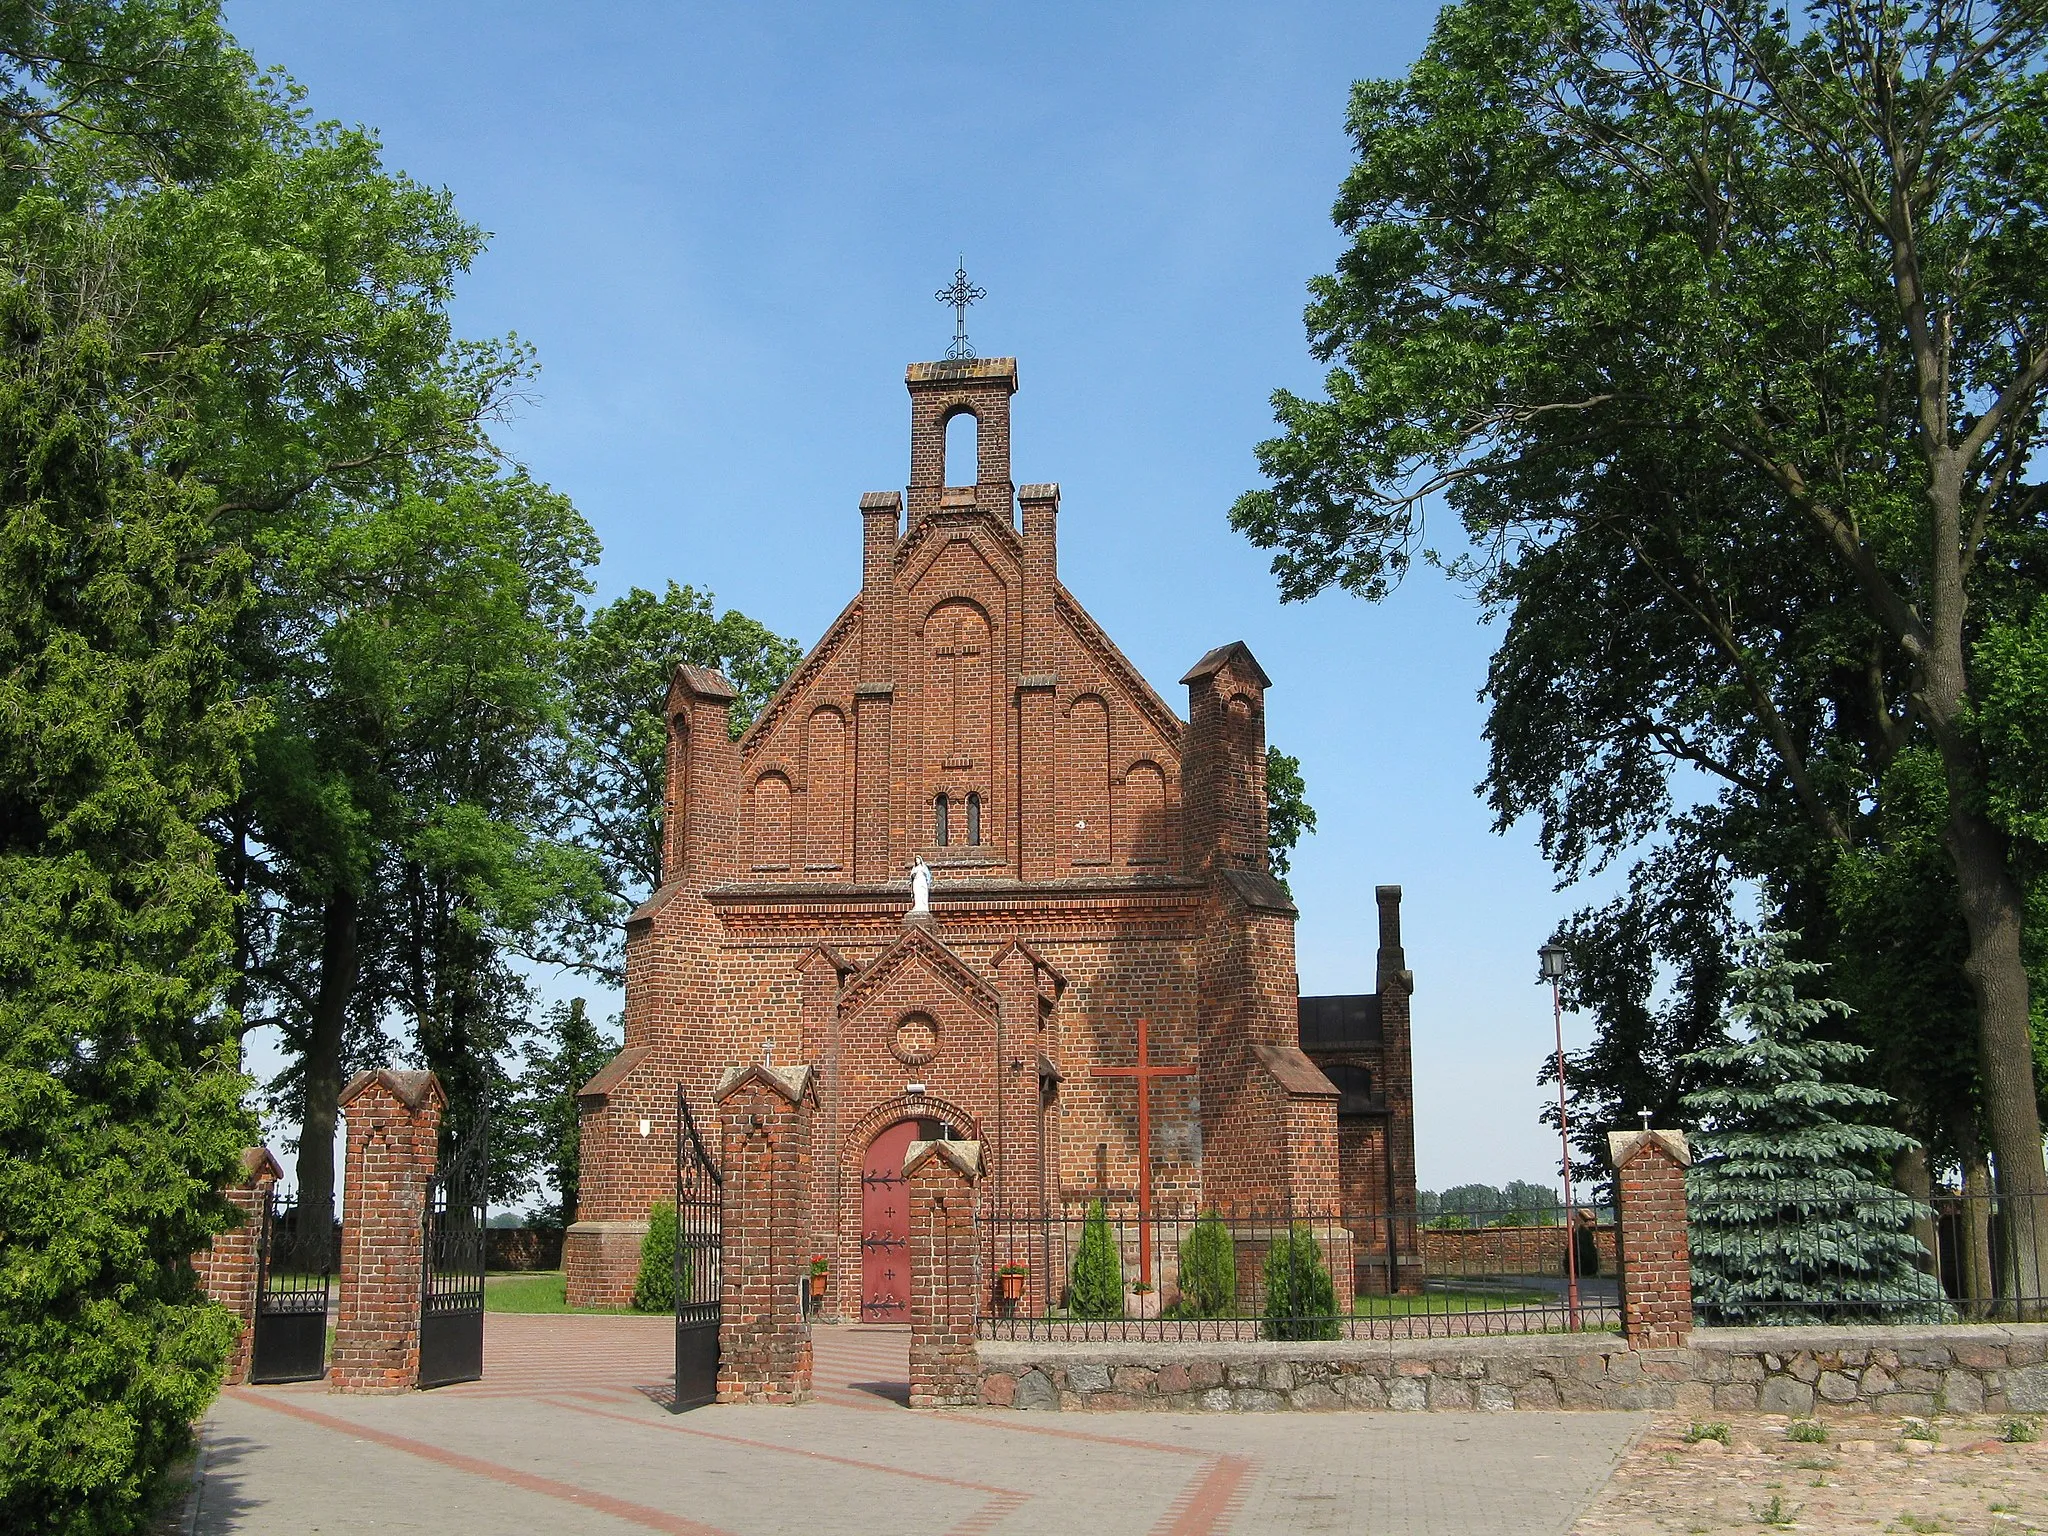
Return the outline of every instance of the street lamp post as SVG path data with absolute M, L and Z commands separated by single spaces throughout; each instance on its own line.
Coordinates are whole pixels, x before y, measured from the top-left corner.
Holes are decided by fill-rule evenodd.
M 1553 941 L 1539 948 L 1541 974 L 1551 985 L 1556 1043 L 1556 1071 L 1558 1084 L 1565 1216 L 1564 1227 L 1568 1293 L 1569 1327 L 1576 1332 L 1581 1325 L 1576 1236 L 1576 1211 L 1573 1200 L 1565 1055 L 1562 1040 L 1561 1009 L 1561 981 L 1566 969 L 1569 952 Z

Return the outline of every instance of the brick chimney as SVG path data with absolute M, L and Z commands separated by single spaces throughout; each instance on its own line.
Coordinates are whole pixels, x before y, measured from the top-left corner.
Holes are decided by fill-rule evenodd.
M 1021 510 L 1023 555 L 1022 582 L 1023 673 L 1029 678 L 1051 673 L 1054 666 L 1054 596 L 1057 586 L 1057 518 L 1061 491 L 1056 483 L 1022 485 L 1017 494 Z
M 1181 680 L 1189 689 L 1189 728 L 1185 736 L 1182 768 L 1184 848 L 1189 873 L 1221 869 L 1268 870 L 1263 694 L 1271 682 L 1243 642 L 1234 642 L 1208 652 Z
M 686 875 L 705 884 L 732 876 L 735 832 L 732 810 L 737 797 L 738 751 L 729 734 L 730 707 L 737 691 L 716 671 L 681 663 L 673 674 L 666 706 L 668 726 L 662 880 L 665 885 Z

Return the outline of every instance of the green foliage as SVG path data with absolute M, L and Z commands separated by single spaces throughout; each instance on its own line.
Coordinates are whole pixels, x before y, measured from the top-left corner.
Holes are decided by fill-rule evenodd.
M 685 1251 L 681 1260 L 682 1272 L 678 1274 L 679 1223 L 676 1206 L 671 1202 L 658 1202 L 649 1209 L 649 1229 L 643 1238 L 640 1265 L 631 1300 L 632 1309 L 643 1312 L 674 1312 L 679 1292 L 687 1295 L 691 1280 L 689 1257 Z
M 2001 1422 L 1999 1434 L 1999 1438 L 2006 1443 L 2035 1443 L 2039 1438 L 2038 1428 L 2033 1421 L 2018 1417 L 2008 1417 Z
M 1556 1189 L 1522 1180 L 1512 1180 L 1500 1187 L 1479 1183 L 1456 1186 L 1440 1191 L 1417 1191 L 1417 1212 L 1432 1226 L 1443 1228 L 1501 1225 L 1555 1225 L 1559 1219 L 1561 1197 Z
M 1794 1443 L 1811 1444 L 1824 1444 L 1828 1442 L 1828 1434 L 1825 1426 L 1816 1420 L 1796 1420 L 1788 1426 L 1786 1433 L 1787 1440 Z
M 526 1045 L 524 1066 L 505 1110 L 498 1117 L 491 1135 L 505 1146 L 504 1157 L 519 1179 L 522 1195 L 541 1183 L 556 1192 L 555 1220 L 564 1227 L 575 1222 L 580 1180 L 580 1120 L 575 1095 L 614 1056 L 618 1045 L 589 1018 L 583 998 L 549 1007 L 535 1036 Z
M 1069 1278 L 1069 1309 L 1073 1317 L 1092 1320 L 1118 1319 L 1124 1317 L 1124 1300 L 1120 1248 L 1102 1202 L 1098 1199 L 1089 1207 Z
M 1214 1210 L 1201 1215 L 1180 1244 L 1178 1289 L 1184 1315 L 1199 1318 L 1227 1317 L 1236 1310 L 1237 1274 L 1233 1242 L 1228 1228 Z
M 1689 1425 L 1684 1437 L 1685 1444 L 1694 1444 L 1706 1440 L 1713 1440 L 1725 1445 L 1731 1442 L 1730 1426 L 1724 1422 L 1705 1422 L 1695 1421 Z
M 1312 834 L 1316 827 L 1316 815 L 1306 798 L 1306 790 L 1299 759 L 1279 752 L 1269 746 L 1266 762 L 1266 787 L 1268 810 L 1268 850 L 1272 873 L 1284 883 L 1290 868 L 1291 855 L 1303 834 Z
M 1334 1285 L 1318 1242 L 1309 1227 L 1298 1225 L 1274 1241 L 1267 1252 L 1264 1269 L 1265 1291 L 1264 1318 L 1261 1330 L 1263 1338 L 1282 1341 L 1333 1340 L 1342 1336 Z
M 728 718 L 736 735 L 751 722 L 801 660 L 801 647 L 732 609 L 715 616 L 712 596 L 671 582 L 661 595 L 636 587 L 577 621 L 564 638 L 561 663 L 565 709 L 551 751 L 558 836 L 590 850 L 600 863 L 605 902 L 582 931 L 584 965 L 618 985 L 624 979 L 618 937 L 624 915 L 661 884 L 662 824 L 665 803 L 666 697 L 675 666 L 686 663 L 719 671 L 739 690 Z
M 1788 957 L 1789 936 L 1768 931 L 1747 944 L 1733 982 L 1737 999 L 1722 1043 L 1698 1054 L 1715 1085 L 1689 1094 L 1685 1109 L 1698 1127 L 1687 1188 L 1695 1301 L 1704 1316 L 1729 1325 L 1837 1320 L 1850 1316 L 1938 1322 L 1947 1316 L 1940 1282 L 1922 1268 L 1928 1255 L 1908 1229 L 1910 1219 L 1929 1215 L 1889 1185 L 1889 1160 L 1909 1139 L 1886 1126 L 1844 1116 L 1875 1116 L 1889 1104 L 1888 1094 L 1842 1080 L 1867 1054 L 1863 1047 L 1817 1033 L 1850 1010 L 1837 1000 L 1799 995 L 1824 967 Z M 1816 1311 L 1821 1302 L 1847 1305 Z
M 1761 888 L 1768 911 L 1856 986 L 1868 1036 L 1906 1042 L 1858 1069 L 1900 1091 L 1937 1153 L 1962 1146 L 1980 1115 L 1996 1141 L 2001 1183 L 2031 1190 L 2043 1176 L 2030 1085 L 2048 964 L 2042 768 L 2048 680 L 2039 318 L 2048 299 L 2047 19 L 2036 6 L 1847 3 L 1632 6 L 1613 0 L 1465 0 L 1441 11 L 1424 54 L 1402 79 L 1358 82 L 1346 121 L 1357 152 L 1334 209 L 1347 249 L 1311 287 L 1310 348 L 1330 369 L 1321 396 L 1274 395 L 1279 434 L 1258 448 L 1265 483 L 1233 506 L 1233 523 L 1274 557 L 1282 597 L 1300 600 L 1328 586 L 1384 598 L 1420 553 L 1467 579 L 1501 635 L 1487 678 L 1488 799 L 1502 829 L 1528 818 L 1565 881 L 1631 857 L 1627 894 L 1571 925 L 1574 1000 L 1597 1016 L 1596 1046 L 1572 1064 L 1578 1149 L 1592 1172 L 1604 1137 L 1646 1108 L 1670 1124 L 1725 1000 L 1738 890 Z M 1958 948 L 1980 978 L 1964 1049 L 1948 1022 L 1964 978 Z M 1894 767 L 1917 751 L 1939 766 L 1939 804 Z M 1904 995 L 1860 984 L 1886 960 L 1916 973 Z M 1887 948 L 1885 927 L 1915 927 L 1925 947 Z
M 261 718 L 238 688 L 229 639 L 253 600 L 249 560 L 194 436 L 233 317 L 174 309 L 194 284 L 169 281 L 152 224 L 242 158 L 250 125 L 275 119 L 207 6 L 73 4 L 7 8 L 0 27 L 0 483 L 0 1448 L 0 1529 L 99 1536 L 144 1529 L 164 1491 L 164 1477 L 217 1388 L 235 1323 L 198 1292 L 188 1259 L 236 1217 L 221 1195 L 256 1127 L 244 1107 L 228 982 L 235 912 L 205 827 L 235 795 Z

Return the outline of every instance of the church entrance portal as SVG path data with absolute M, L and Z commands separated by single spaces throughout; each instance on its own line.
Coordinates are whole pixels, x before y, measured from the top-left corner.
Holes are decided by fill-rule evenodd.
M 909 1205 L 902 1171 L 907 1151 L 913 1140 L 942 1138 L 949 1133 L 937 1119 L 904 1119 L 887 1126 L 871 1141 L 864 1157 L 861 1178 L 862 1321 L 869 1323 L 909 1323 L 910 1317 Z

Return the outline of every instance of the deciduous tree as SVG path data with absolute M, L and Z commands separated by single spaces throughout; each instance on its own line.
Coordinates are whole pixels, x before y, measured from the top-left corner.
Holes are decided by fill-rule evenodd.
M 1325 400 L 1276 396 L 1283 434 L 1260 448 L 1270 485 L 1239 500 L 1233 518 L 1276 558 L 1283 594 L 1298 598 L 1329 584 L 1381 597 L 1424 543 L 1423 511 L 1440 496 L 1461 516 L 1471 552 L 1456 562 L 1508 625 L 1491 677 L 1489 797 L 1504 824 L 1531 813 L 1565 875 L 1683 823 L 1673 770 L 1704 775 L 1727 818 L 1695 851 L 1725 861 L 1732 837 L 1776 901 L 1826 889 L 1832 859 L 1860 847 L 1891 762 L 1916 747 L 1940 768 L 1939 834 L 1963 931 L 1983 1107 L 2018 1247 L 2033 1252 L 2036 1209 L 2048 1204 L 2030 1031 L 2029 921 L 2039 846 L 2024 750 L 2048 712 L 2031 657 L 2048 493 L 2032 476 L 2048 367 L 2048 232 L 2036 215 L 2048 188 L 2048 16 L 2029 3 L 1872 5 L 1823 0 L 1787 13 L 1743 0 L 1469 0 L 1444 11 L 1424 56 L 1405 80 L 1357 85 L 1349 121 L 1359 154 L 1336 209 L 1351 244 L 1308 312 L 1317 355 L 1334 363 Z

